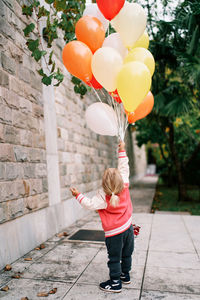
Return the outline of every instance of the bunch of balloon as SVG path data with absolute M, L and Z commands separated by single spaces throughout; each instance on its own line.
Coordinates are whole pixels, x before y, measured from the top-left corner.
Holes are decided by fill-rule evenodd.
M 102 89 L 102 96 L 106 91 L 108 105 L 101 103 L 89 106 L 86 112 L 86 120 L 89 128 L 100 134 L 109 135 L 118 135 L 120 139 L 124 138 L 125 131 L 129 123 L 133 123 L 149 114 L 153 107 L 154 102 L 152 93 L 150 92 L 151 82 L 151 78 L 155 69 L 155 62 L 153 57 L 148 49 L 149 43 L 149 37 L 146 31 L 146 15 L 143 7 L 135 3 L 130 3 L 124 0 L 96 0 L 97 4 L 92 3 L 87 5 L 83 14 L 83 17 L 79 19 L 75 26 L 76 40 L 68 43 L 63 50 L 63 62 L 68 71 L 73 75 L 77 77 L 93 88 L 100 102 L 101 98 L 95 89 Z M 109 34 L 108 30 L 109 22 L 116 32 Z
M 117 90 L 125 109 L 129 123 L 134 123 L 136 120 L 136 110 L 139 109 L 141 113 L 143 112 L 142 118 L 152 111 L 152 97 L 147 96 L 151 86 L 151 78 L 155 69 L 155 62 L 152 54 L 147 49 L 149 45 L 149 38 L 145 28 L 146 28 L 146 17 L 144 9 L 139 4 L 127 2 L 116 17 L 111 22 L 112 25 L 118 33 L 119 33 L 125 47 L 127 48 L 128 52 L 123 60 L 123 66 L 120 71 L 117 78 Z M 140 118 L 138 114 L 137 111 L 138 118 Z

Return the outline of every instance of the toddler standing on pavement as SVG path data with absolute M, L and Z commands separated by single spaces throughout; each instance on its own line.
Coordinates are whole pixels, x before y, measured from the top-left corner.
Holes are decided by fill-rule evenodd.
M 82 194 L 75 188 L 70 189 L 72 193 L 83 207 L 92 210 L 98 210 L 105 234 L 105 239 L 108 255 L 108 264 L 110 279 L 104 282 L 100 283 L 100 289 L 111 292 L 121 292 L 122 286 L 122 282 L 126 284 L 130 283 L 130 277 L 129 273 L 131 269 L 132 255 L 134 247 L 134 236 L 132 222 L 132 205 L 129 192 L 129 171 L 128 158 L 125 151 L 125 143 L 121 141 L 119 145 L 118 162 L 118 168 L 109 168 L 105 170 L 102 180 L 102 189 L 92 199 L 88 198 Z

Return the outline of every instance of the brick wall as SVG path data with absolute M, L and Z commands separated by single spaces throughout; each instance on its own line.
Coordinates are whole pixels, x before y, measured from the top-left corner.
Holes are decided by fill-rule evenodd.
M 38 69 L 38 65 L 31 58 L 25 44 L 26 42 L 23 36 L 23 30 L 26 21 L 25 17 L 21 15 L 21 8 L 17 1 L 0 1 L 0 26 L 1 30 L 0 37 L 0 86 L 1 84 L 0 93 L 0 223 L 4 222 L 33 211 L 39 209 L 48 205 L 45 145 L 44 122 L 42 96 L 42 87 L 39 76 L 35 70 Z
M 23 35 L 23 30 L 27 22 L 26 17 L 21 15 L 21 8 L 17 0 L 1 0 L 0 5 L 0 104 L 0 224 L 10 220 L 45 207 L 49 205 L 48 197 L 47 166 L 45 138 L 44 110 L 43 103 L 43 90 L 40 77 L 35 71 L 41 67 L 32 58 L 26 46 L 26 41 Z M 112 166 L 116 164 L 115 153 L 116 139 L 99 136 L 87 129 L 84 116 L 85 111 L 89 104 L 96 101 L 90 93 L 82 99 L 74 93 L 69 74 L 63 68 L 61 57 L 62 41 L 60 44 L 55 46 L 58 63 L 65 73 L 65 79 L 62 85 L 55 89 L 55 96 L 57 131 L 57 140 L 61 196 L 61 200 L 66 201 L 71 197 L 69 190 L 69 185 L 76 185 L 83 193 L 99 188 L 102 173 L 106 166 Z

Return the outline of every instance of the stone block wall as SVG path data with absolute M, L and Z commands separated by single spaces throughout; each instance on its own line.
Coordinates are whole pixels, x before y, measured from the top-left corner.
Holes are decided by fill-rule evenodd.
M 79 215 L 71 217 L 71 209 L 75 205 L 68 188 L 73 184 L 83 192 L 95 191 L 100 186 L 102 173 L 106 167 L 116 165 L 116 139 L 98 136 L 86 127 L 84 115 L 88 105 L 97 100 L 90 93 L 82 99 L 74 92 L 69 73 L 64 69 L 61 59 L 63 41 L 58 42 L 55 46 L 55 51 L 58 65 L 65 72 L 65 78 L 63 84 L 57 88 L 43 86 L 37 70 L 41 68 L 41 63 L 36 63 L 27 48 L 23 32 L 27 22 L 26 17 L 22 15 L 20 3 L 16 0 L 1 0 L 0 5 L 0 224 L 3 233 L 3 225 L 9 221 L 20 220 L 24 216 L 63 202 L 66 207 L 65 216 L 60 225 L 56 227 L 54 231 L 78 218 Z
M 138 147 L 136 137 L 136 132 L 134 131 L 130 134 L 132 135 L 133 147 L 133 162 L 134 160 L 133 169 L 133 177 L 135 181 L 139 180 L 140 179 L 144 176 L 146 175 L 147 167 L 147 162 L 145 145 L 141 146 L 143 147 Z
M 26 41 L 23 36 L 23 30 L 27 21 L 25 17 L 21 15 L 21 7 L 17 1 L 8 1 L 0 1 L 0 102 L 0 223 L 7 221 L 47 206 L 48 205 L 47 182 L 47 171 L 45 149 L 44 117 L 42 95 L 42 85 L 39 76 L 35 70 L 40 66 L 32 60 L 26 46 Z

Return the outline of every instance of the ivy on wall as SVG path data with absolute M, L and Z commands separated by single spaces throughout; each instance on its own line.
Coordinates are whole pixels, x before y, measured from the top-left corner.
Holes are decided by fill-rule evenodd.
M 53 84 L 58 87 L 63 80 L 64 76 L 61 71 L 56 65 L 55 61 L 53 58 L 53 42 L 60 37 L 58 37 L 58 29 L 62 30 L 65 43 L 75 39 L 75 24 L 82 15 L 85 8 L 85 0 L 72 0 L 68 1 L 64 0 L 45 0 L 46 4 L 45 6 L 40 4 L 40 2 L 36 0 L 32 0 L 28 5 L 26 4 L 22 5 L 22 14 L 25 15 L 30 22 L 24 29 L 24 35 L 27 41 L 27 46 L 31 53 L 31 55 L 37 62 L 44 58 L 48 67 L 48 73 L 42 68 L 37 71 L 41 77 L 42 84 L 49 85 Z M 87 92 L 87 88 L 80 80 L 75 77 L 71 77 L 74 84 L 74 91 L 82 96 Z M 39 22 L 42 17 L 45 17 L 45 26 L 43 30 L 43 36 L 40 35 L 39 28 Z M 44 50 L 42 44 L 42 37 L 46 42 L 47 46 L 50 50 L 50 55 Z M 34 38 L 32 32 L 36 33 L 36 37 Z

